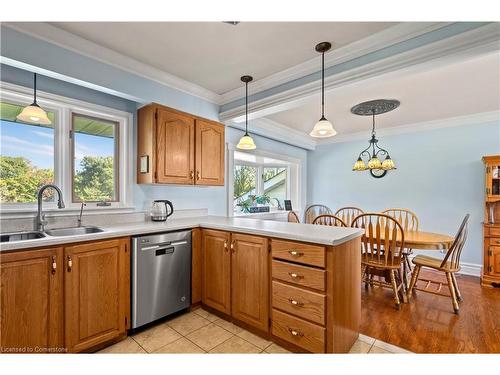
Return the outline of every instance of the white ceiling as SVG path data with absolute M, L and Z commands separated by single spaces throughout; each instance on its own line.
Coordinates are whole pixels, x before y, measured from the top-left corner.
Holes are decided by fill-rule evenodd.
M 384 75 L 332 90 L 327 93 L 325 98 L 326 108 L 326 116 L 333 124 L 339 136 L 371 130 L 371 118 L 353 115 L 350 111 L 351 107 L 363 101 L 383 98 L 400 100 L 400 107 L 391 112 L 377 116 L 376 121 L 377 129 L 394 127 L 484 112 L 500 110 L 500 53 L 494 53 L 434 68 L 430 64 L 420 69 L 413 68 Z M 286 111 L 267 116 L 267 118 L 307 135 L 320 117 L 320 90 L 318 86 L 318 95 L 300 106 Z
M 257 80 L 304 62 L 318 56 L 314 49 L 315 44 L 322 41 L 330 41 L 336 49 L 369 36 L 396 24 L 387 22 L 243 22 L 235 26 L 218 22 L 59 22 L 52 25 L 163 71 L 199 85 L 218 94 L 222 94 L 243 85 L 239 79 L 241 75 L 250 74 Z

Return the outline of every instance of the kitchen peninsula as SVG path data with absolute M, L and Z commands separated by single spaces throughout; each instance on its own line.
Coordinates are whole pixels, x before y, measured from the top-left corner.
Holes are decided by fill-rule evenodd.
M 126 337 L 130 324 L 130 236 L 192 229 L 192 309 L 201 306 L 218 315 L 296 352 L 333 353 L 347 353 L 358 337 L 360 316 L 360 237 L 362 233 L 360 229 L 310 225 L 253 219 L 204 216 L 174 219 L 161 223 L 147 221 L 102 227 L 103 232 L 66 237 L 46 237 L 34 240 L 2 243 L 0 256 L 2 265 L 2 351 L 14 347 L 30 347 L 61 348 L 70 352 L 94 351 Z M 24 325 L 16 317 L 25 313 Z

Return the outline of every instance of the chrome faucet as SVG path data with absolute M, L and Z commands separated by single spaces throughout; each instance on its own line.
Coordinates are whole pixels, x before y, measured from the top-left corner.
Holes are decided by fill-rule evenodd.
M 63 200 L 62 193 L 59 187 L 55 185 L 51 184 L 47 184 L 42 186 L 38 191 L 37 195 L 38 207 L 38 211 L 36 221 L 37 230 L 44 232 L 44 226 L 48 223 L 45 219 L 45 214 L 43 214 L 42 209 L 43 197 L 43 193 L 46 189 L 51 188 L 57 192 L 58 196 L 58 208 L 61 209 L 65 207 Z
M 271 197 L 271 199 L 276 201 L 277 203 L 277 209 L 279 210 L 283 210 L 283 207 L 282 207 L 280 202 L 278 198 L 273 197 L 272 199 Z
M 84 206 L 86 206 L 85 202 L 82 201 L 81 204 L 80 213 L 78 218 L 77 219 L 78 223 L 78 227 L 81 227 L 82 219 L 82 217 Z

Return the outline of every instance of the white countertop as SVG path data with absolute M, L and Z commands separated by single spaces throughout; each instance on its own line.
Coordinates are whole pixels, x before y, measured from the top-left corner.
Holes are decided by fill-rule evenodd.
M 276 221 L 244 218 L 235 218 L 219 216 L 200 216 L 187 218 L 170 219 L 165 222 L 151 222 L 151 221 L 109 226 L 101 226 L 104 232 L 72 236 L 56 237 L 49 236 L 40 239 L 0 243 L 0 251 L 5 251 L 30 248 L 35 248 L 79 242 L 127 236 L 173 231 L 198 227 L 243 233 L 327 245 L 338 245 L 359 236 L 363 233 L 362 229 L 334 227 L 318 225 L 292 223 Z

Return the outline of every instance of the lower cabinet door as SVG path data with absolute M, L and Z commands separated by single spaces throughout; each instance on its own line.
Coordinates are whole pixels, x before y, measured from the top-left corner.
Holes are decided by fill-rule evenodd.
M 202 293 L 202 303 L 221 312 L 231 315 L 230 293 L 231 289 L 231 256 L 229 248 L 230 233 L 222 231 L 202 229 L 203 274 Z
M 232 316 L 237 319 L 254 327 L 267 333 L 269 329 L 269 288 L 268 241 L 266 238 L 255 236 L 239 234 L 232 234 L 231 240 L 232 262 Z
M 127 238 L 101 241 L 67 247 L 64 249 L 65 293 L 65 342 L 70 352 L 81 352 L 99 344 L 113 339 L 125 333 L 129 319 L 130 301 L 130 273 L 129 240 Z
M 23 251 L 11 253 L 0 254 L 0 352 L 7 353 L 35 353 L 48 352 L 55 353 L 64 351 L 63 336 L 63 311 L 62 288 L 63 282 L 62 271 L 62 248 Z

